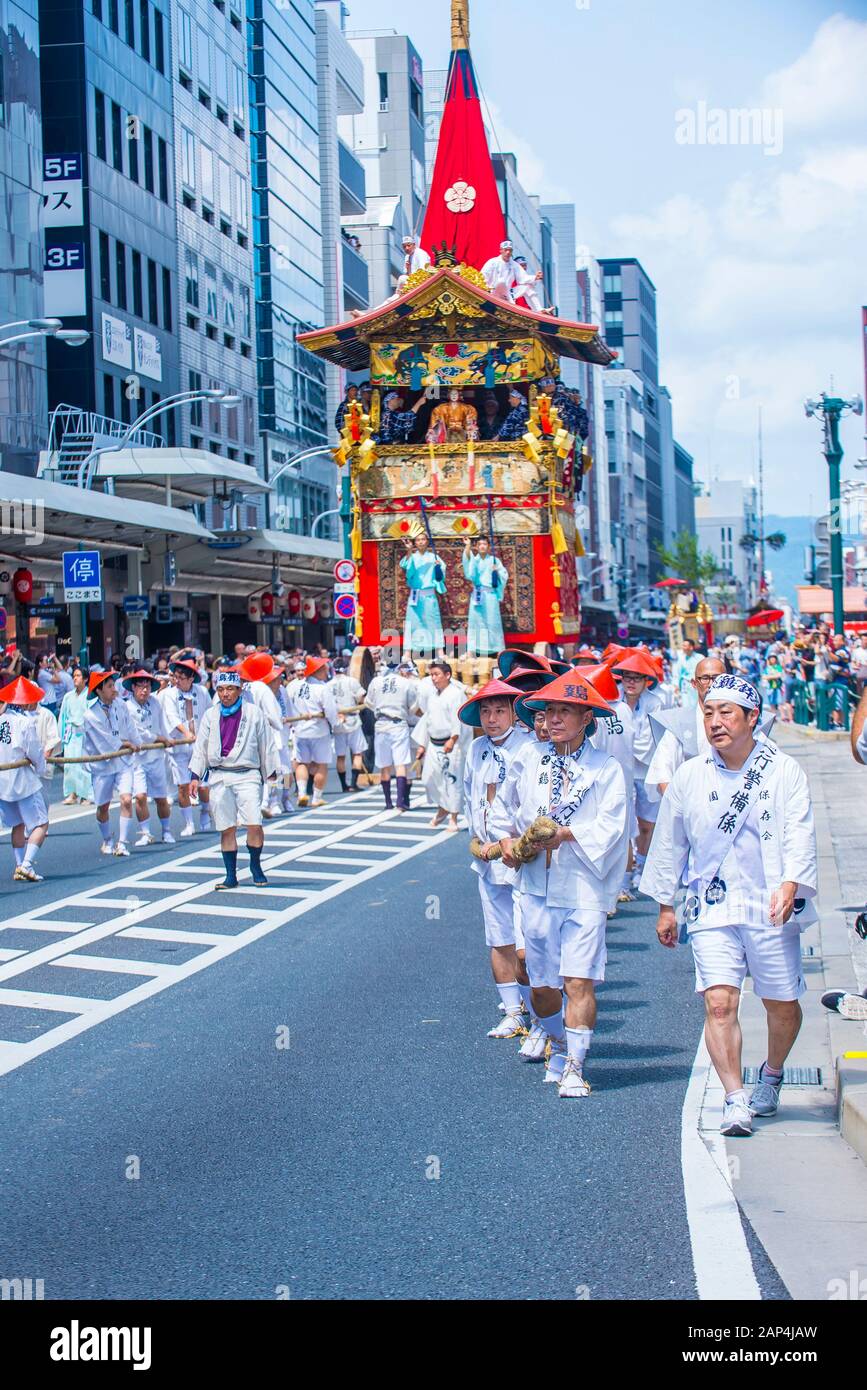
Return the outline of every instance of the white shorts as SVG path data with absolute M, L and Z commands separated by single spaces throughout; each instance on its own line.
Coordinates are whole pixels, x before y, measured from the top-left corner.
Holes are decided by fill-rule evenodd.
M 333 741 L 329 735 L 322 735 L 317 737 L 311 738 L 296 736 L 295 759 L 299 763 L 307 765 L 312 763 L 330 766 L 333 760 Z
M 165 799 L 168 795 L 166 758 L 162 757 L 149 763 L 136 762 L 133 771 L 133 794 L 137 796 L 144 795 L 157 799 Z
M 98 807 L 107 804 L 116 796 L 133 794 L 134 768 L 130 766 L 113 772 L 92 772 L 94 804 Z
M 802 971 L 800 930 L 790 922 L 781 928 L 757 929 L 736 926 L 708 928 L 691 934 L 689 939 L 693 949 L 696 977 L 696 992 L 702 993 L 713 985 L 728 985 L 741 989 L 747 973 L 752 977 L 755 994 L 763 999 L 789 1001 L 798 999 L 806 990 Z
M 660 800 L 651 800 L 646 791 L 644 782 L 637 779 L 634 784 L 635 790 L 635 808 L 638 818 L 647 822 L 655 823 L 659 814 Z
M 10 829 L 23 824 L 28 835 L 37 827 L 48 822 L 49 816 L 42 790 L 37 790 L 32 793 L 16 801 L 0 801 L 0 823 Z
M 222 831 L 242 826 L 262 825 L 262 799 L 263 785 L 261 777 L 249 780 L 219 783 L 211 788 L 210 804 L 216 830 Z
M 520 909 L 521 895 L 509 884 L 499 884 L 478 875 L 478 883 L 483 915 L 486 945 L 490 948 L 512 945 L 523 950 L 524 942 L 520 921 Z
M 344 757 L 348 754 L 364 754 L 367 750 L 367 738 L 362 728 L 359 726 L 347 732 L 335 732 L 334 737 L 334 749 L 336 757 Z
M 180 746 L 173 749 L 170 758 L 173 780 L 177 786 L 186 786 L 191 781 L 190 765 L 194 744 Z
M 606 912 L 595 909 L 549 907 L 542 897 L 525 893 L 521 895 L 521 910 L 528 976 L 533 987 L 561 988 L 563 977 L 587 979 L 597 982 L 604 981 L 607 956 L 606 943 Z
M 409 730 L 405 724 L 400 723 L 387 730 L 374 732 L 374 760 L 377 770 L 386 767 L 409 766 L 413 761 Z

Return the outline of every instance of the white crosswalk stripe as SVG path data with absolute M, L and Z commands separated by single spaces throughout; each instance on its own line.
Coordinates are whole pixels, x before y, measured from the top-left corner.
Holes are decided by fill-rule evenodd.
M 239 888 L 228 894 L 215 894 L 215 884 L 222 871 L 221 853 L 212 840 L 189 853 L 187 840 L 178 858 L 143 868 L 144 850 L 129 875 L 57 899 L 8 919 L 0 925 L 0 1075 L 13 1070 L 104 1021 L 242 949 L 321 904 L 448 839 L 449 832 L 428 827 L 429 811 L 399 815 L 384 808 L 378 788 L 354 795 L 349 803 L 311 810 L 266 824 L 262 866 L 269 880 L 268 889 L 253 889 L 239 854 Z M 98 952 L 99 943 L 152 942 L 155 955 L 166 942 L 201 948 L 192 958 L 177 964 Z M 63 993 L 62 975 L 55 990 L 50 975 L 57 968 L 100 974 L 113 992 L 127 980 L 129 986 L 105 998 Z M 9 1035 L 14 1009 L 69 1014 L 66 1019 L 23 1041 Z M 5 931 L 52 934 L 55 940 L 35 941 L 31 949 L 2 945 Z M 37 989 L 26 988 L 23 977 L 38 970 Z M 212 929 L 199 931 L 196 922 L 209 917 Z M 70 921 L 71 908 L 90 920 Z

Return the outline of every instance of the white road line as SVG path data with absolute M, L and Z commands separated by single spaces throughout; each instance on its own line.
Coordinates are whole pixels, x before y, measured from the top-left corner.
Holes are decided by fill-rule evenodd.
M 23 954 L 27 953 L 21 950 L 5 949 L 0 949 L 0 962 L 13 959 Z
M 157 928 L 142 926 L 133 926 L 128 928 L 123 928 L 116 934 L 120 938 L 128 938 L 159 942 L 178 942 L 183 944 L 220 945 L 226 940 L 225 934 L 200 932 L 176 928 Z
M 711 1062 L 702 1036 L 694 1061 L 682 1109 L 681 1142 L 681 1160 L 686 1208 L 698 1294 L 701 1300 L 752 1301 L 762 1299 L 742 1225 L 738 1206 L 728 1179 L 724 1145 L 722 1167 L 717 1161 L 699 1129 Z
M 293 870 L 269 867 L 268 876 L 273 878 L 292 879 L 334 881 L 352 877 L 352 875 L 344 875 L 331 871 L 317 872 L 313 870 Z
M 53 963 L 53 967 L 73 968 L 111 973 L 149 976 L 170 975 L 176 971 L 177 966 L 167 963 L 154 963 L 123 958 L 96 956 L 85 954 L 73 954 L 59 959 Z
M 13 917 L 0 924 L 0 931 L 11 930 L 20 930 L 49 932 L 59 934 L 79 933 L 95 925 L 89 922 L 73 922 L 59 919 L 43 918 L 38 918 L 34 916 Z
M 317 853 L 298 855 L 298 862 L 302 863 L 321 864 L 330 863 L 348 866 L 362 866 L 368 864 L 368 860 L 356 857 L 321 854 Z
M 248 918 L 252 919 L 267 918 L 278 915 L 275 909 L 266 909 L 259 907 L 237 907 L 224 904 L 215 904 L 189 903 L 171 910 L 176 913 L 223 917 L 228 919 L 241 918 Z
M 98 1009 L 103 1001 L 90 998 L 32 991 L 0 988 L 0 1003 L 14 1006 L 83 1015 Z
M 93 1027 L 207 968 L 218 961 L 233 954 L 346 891 L 379 876 L 385 867 L 390 868 L 414 858 L 432 846 L 450 839 L 450 832 L 443 832 L 401 852 L 386 864 L 374 864 L 355 876 L 347 877 L 278 914 L 268 914 L 271 919 L 250 927 L 241 933 L 218 939 L 211 949 L 178 966 L 170 979 L 163 977 L 152 979 L 110 1000 L 77 1000 L 84 1007 L 80 1015 L 69 1019 L 35 1039 L 9 1048 L 0 1043 L 0 1076 L 50 1051 Z M 19 1002 L 19 991 L 0 989 L 0 1002 Z M 152 938 L 182 941 L 186 933 L 166 930 L 166 934 Z M 116 934 L 126 936 L 148 929 L 129 927 Z M 56 1001 L 60 996 L 38 996 Z M 3 999 L 2 995 L 14 995 L 14 1000 Z

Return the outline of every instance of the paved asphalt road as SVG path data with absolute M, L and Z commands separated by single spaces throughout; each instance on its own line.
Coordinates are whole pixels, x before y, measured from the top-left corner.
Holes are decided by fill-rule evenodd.
M 600 994 L 600 1021 L 587 1070 L 595 1090 L 589 1101 L 566 1103 L 542 1083 L 541 1069 L 519 1063 L 515 1044 L 485 1039 L 496 1012 L 464 837 L 429 834 L 420 852 L 309 907 L 297 892 L 298 914 L 230 955 L 0 1075 L 4 1121 L 0 1153 L 4 1198 L 1 1275 L 45 1279 L 45 1298 L 217 1298 L 626 1299 L 691 1299 L 696 1293 L 680 1166 L 681 1108 L 702 1022 L 688 952 L 665 953 L 656 946 L 648 903 L 623 906 L 610 926 L 608 979 Z M 22 912 L 58 918 L 57 899 L 198 853 L 215 851 L 216 836 L 139 852 L 130 860 L 99 859 L 91 817 L 56 826 L 41 865 L 47 881 L 33 889 L 5 884 L 9 839 L 0 841 L 0 915 L 20 923 L 0 936 L 10 955 L 64 939 L 21 929 Z M 249 924 L 208 917 L 210 896 L 157 921 L 160 941 L 121 939 L 93 944 L 92 952 L 183 963 L 201 947 L 170 942 L 171 931 L 235 933 Z M 377 863 L 377 834 L 421 844 L 427 815 L 387 821 L 322 852 L 333 881 Z M 280 821 L 268 845 L 301 856 L 294 835 L 346 810 L 368 819 L 382 808 L 378 792 L 363 798 L 329 798 L 339 808 Z M 24 981 L 26 988 L 80 994 L 87 972 L 42 965 Z M 765 1298 L 787 1297 L 777 1275 L 748 1232 L 755 1272 Z M 18 1042 L 57 1024 L 57 1014 L 15 1009 Z M 279 882 L 304 882 L 311 858 Z M 333 868 L 341 854 L 356 853 L 352 870 Z M 158 892 L 170 892 L 171 870 L 160 870 Z M 264 906 L 250 889 L 231 902 Z M 273 895 L 266 905 L 271 913 L 293 905 Z M 109 997 L 95 970 L 93 994 Z

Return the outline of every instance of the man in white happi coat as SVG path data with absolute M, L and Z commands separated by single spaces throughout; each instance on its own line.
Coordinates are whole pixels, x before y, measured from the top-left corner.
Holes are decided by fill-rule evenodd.
M 261 809 L 263 783 L 277 776 L 280 766 L 271 732 L 262 713 L 252 699 L 242 700 L 240 671 L 224 670 L 217 673 L 214 680 L 218 703 L 211 706 L 201 719 L 190 764 L 191 788 L 195 791 L 206 772 L 211 786 L 215 824 L 221 835 L 221 849 L 225 870 L 225 879 L 215 887 L 225 892 L 237 888 L 237 827 L 246 826 L 252 885 L 258 887 L 268 885 L 260 862 L 264 841 Z
M 47 834 L 49 817 L 41 782 L 47 767 L 36 721 L 29 712 L 44 698 L 44 690 L 23 676 L 0 688 L 0 764 L 23 762 L 23 766 L 0 771 L 0 824 L 10 829 L 15 862 L 12 878 L 17 881 L 41 882 L 43 877 L 35 869 L 36 858 Z
M 689 681 L 697 698 L 672 709 L 657 709 L 650 714 L 650 723 L 655 745 L 645 776 L 645 791 L 650 800 L 658 800 L 664 793 L 675 771 L 684 761 L 706 751 L 708 747 L 704 718 L 704 702 L 707 691 L 717 677 L 726 673 L 725 663 L 717 657 L 706 657 L 699 660 Z
M 542 271 L 531 277 L 517 266 L 513 258 L 513 243 L 508 239 L 501 242 L 498 255 L 489 259 L 481 268 L 481 273 L 489 290 L 496 297 L 514 303 L 514 291 L 522 292 L 519 287 L 526 283 L 535 283 L 542 279 Z
M 621 684 L 624 709 L 622 717 L 629 738 L 631 734 L 633 766 L 634 809 L 637 825 L 634 846 L 634 868 L 631 883 L 632 892 L 637 891 L 658 812 L 658 800 L 647 795 L 646 774 L 655 746 L 649 715 L 661 708 L 661 700 L 656 691 L 660 679 L 650 655 L 636 647 L 612 662 L 612 674 Z
M 85 715 L 83 753 L 88 756 L 111 754 L 117 755 L 87 765 L 92 777 L 97 823 L 101 838 L 100 853 L 106 855 L 129 856 L 128 842 L 132 827 L 132 805 L 134 781 L 134 763 L 132 755 L 138 752 L 137 734 L 129 713 L 126 700 L 119 698 L 114 670 L 90 672 L 88 692 L 89 705 Z M 114 795 L 118 796 L 120 804 L 118 839 L 114 844 L 109 818 L 110 804 Z
M 452 681 L 452 669 L 448 662 L 438 658 L 429 664 L 428 670 L 433 687 L 425 702 L 424 714 L 412 732 L 413 741 L 424 753 L 421 778 L 429 803 L 437 808 L 429 825 L 436 827 L 447 820 L 447 829 L 457 830 L 463 792 L 463 768 L 466 751 L 470 741 L 469 728 L 459 720 L 459 711 L 466 697 L 462 686 Z
M 626 854 L 627 801 L 623 775 L 617 760 L 593 746 L 589 739 L 595 716 L 610 709 L 580 670 L 569 670 L 519 702 L 527 711 L 544 710 L 550 741 L 532 748 L 520 765 L 514 792 L 515 832 L 527 832 L 540 815 L 557 822 L 557 833 L 520 872 L 521 916 L 535 1025 L 530 1037 L 539 1029 L 549 1045 L 545 1080 L 557 1083 L 561 1098 L 583 1098 L 591 1093 L 583 1069 L 596 1021 L 595 985 L 605 979 L 607 910 L 622 875 Z M 516 868 L 514 837 L 502 840 L 503 863 Z
M 123 678 L 121 685 L 128 693 L 126 708 L 131 720 L 139 747 L 157 742 L 163 744 L 162 748 L 139 752 L 134 761 L 133 770 L 133 789 L 139 832 L 135 847 L 142 847 L 156 842 L 150 830 L 149 798 L 154 798 L 161 827 L 163 843 L 174 844 L 175 840 L 170 828 L 171 807 L 168 798 L 168 772 L 165 751 L 169 744 L 169 736 L 165 724 L 164 706 L 155 693 L 161 689 L 161 683 L 148 670 L 140 669 Z
M 272 755 L 282 769 L 291 771 L 285 730 L 292 726 L 285 724 L 292 706 L 287 694 L 285 705 L 280 698 L 280 690 L 283 684 L 284 671 L 267 652 L 258 652 L 246 658 L 240 667 L 241 680 L 247 683 L 243 686 L 243 698 L 251 700 L 263 714 L 272 744 Z M 279 817 L 280 809 L 285 809 L 285 801 L 281 804 L 279 782 L 264 780 L 262 792 L 262 813 L 265 818 Z
M 164 720 L 168 736 L 174 742 L 169 760 L 171 772 L 178 789 L 178 804 L 184 824 L 180 834 L 181 838 L 193 837 L 196 832 L 190 788 L 190 760 L 199 722 L 212 702 L 202 681 L 201 673 L 195 661 L 188 659 L 179 659 L 170 664 L 172 683 L 161 691 L 158 697 L 163 704 Z M 210 830 L 209 789 L 203 784 L 199 788 L 199 830 L 204 831 Z
M 504 1039 L 527 1036 L 522 1014 L 530 1009 L 530 986 L 523 958 L 524 941 L 520 923 L 520 902 L 516 871 L 489 856 L 501 839 L 513 833 L 512 819 L 503 795 L 510 770 L 532 743 L 524 727 L 515 724 L 514 703 L 521 692 L 501 680 L 493 679 L 459 709 L 460 722 L 484 732 L 472 741 L 465 760 L 463 793 L 464 810 L 471 836 L 479 842 L 481 858 L 472 857 L 471 868 L 476 873 L 485 933 L 494 981 L 501 1000 L 503 1018 L 486 1034 L 489 1038 Z
M 303 677 L 293 679 L 286 691 L 293 719 L 296 766 L 297 803 L 300 808 L 310 805 L 314 808 L 325 805 L 324 794 L 328 772 L 333 760 L 333 731 L 339 720 L 332 691 L 327 683 L 328 671 L 328 659 L 308 657 Z M 308 790 L 311 775 L 313 782 L 313 798 L 311 803 Z
M 418 245 L 416 237 L 410 233 L 403 237 L 402 244 L 405 259 L 404 264 L 404 275 L 408 277 L 420 269 L 429 270 L 431 263 L 430 255 Z
M 721 1132 L 735 1137 L 751 1134 L 753 1116 L 772 1116 L 778 1108 L 784 1063 L 798 1034 L 802 1017 L 799 999 L 805 990 L 801 961 L 800 931 L 816 921 L 817 857 L 813 815 L 806 775 L 794 760 L 769 741 L 755 738 L 762 702 L 757 688 L 737 675 L 718 676 L 706 694 L 704 714 L 709 752 L 686 761 L 674 774 L 664 797 L 640 887 L 659 903 L 657 937 L 668 949 L 677 946 L 679 915 L 693 948 L 697 992 L 704 994 L 706 1045 L 725 1092 Z M 743 1085 L 738 999 L 747 972 L 767 1011 L 768 1052 L 750 1096 Z M 681 888 L 687 888 L 681 909 Z
M 374 764 L 380 775 L 385 804 L 388 809 L 394 809 L 391 791 L 391 777 L 395 772 L 397 780 L 397 811 L 403 812 L 409 809 L 409 787 L 407 775 L 412 759 L 410 730 L 415 721 L 418 693 L 415 682 L 400 675 L 397 669 L 386 668 L 382 673 L 377 674 L 369 684 L 364 703 L 374 713 Z
M 367 749 L 367 739 L 361 726 L 359 712 L 347 713 L 364 704 L 365 698 L 364 686 L 349 673 L 349 658 L 339 658 L 330 686 L 339 718 L 334 733 L 334 748 L 338 780 L 344 793 L 350 790 L 347 780 L 347 755 L 351 763 L 351 790 L 358 791 L 358 779 L 363 770 L 363 756 Z

